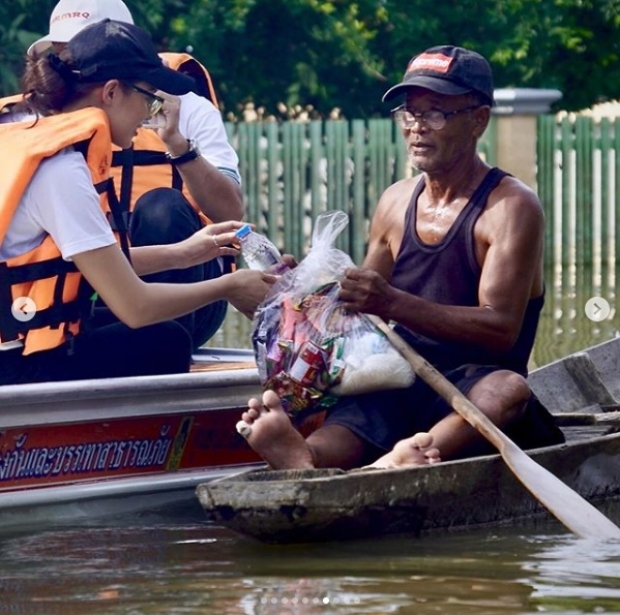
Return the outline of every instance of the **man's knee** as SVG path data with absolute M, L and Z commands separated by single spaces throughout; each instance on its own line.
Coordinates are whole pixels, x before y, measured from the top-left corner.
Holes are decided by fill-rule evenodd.
M 180 191 L 170 188 L 155 188 L 145 193 L 138 198 L 131 216 L 130 229 L 130 237 L 133 245 L 139 246 L 144 245 L 169 244 L 185 239 L 201 228 L 200 218 L 189 202 Z
M 519 374 L 508 370 L 499 370 L 484 377 L 473 386 L 468 395 L 469 399 L 495 423 L 499 425 L 503 425 L 522 416 L 531 395 L 531 390 L 525 378 Z

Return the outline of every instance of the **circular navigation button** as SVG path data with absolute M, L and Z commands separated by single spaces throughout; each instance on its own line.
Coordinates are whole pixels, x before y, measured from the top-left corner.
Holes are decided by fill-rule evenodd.
M 32 299 L 28 297 L 22 296 L 14 300 L 11 306 L 11 313 L 15 319 L 21 322 L 29 322 L 35 315 L 37 310 L 36 305 Z
M 600 322 L 607 319 L 612 311 L 609 303 L 606 299 L 599 297 L 592 297 L 585 303 L 585 315 L 591 320 L 595 322 Z

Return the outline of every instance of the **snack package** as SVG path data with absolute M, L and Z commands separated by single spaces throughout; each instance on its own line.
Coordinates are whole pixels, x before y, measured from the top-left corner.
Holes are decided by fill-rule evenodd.
M 334 246 L 337 236 L 347 225 L 348 217 L 342 210 L 320 214 L 315 224 L 310 251 L 296 268 L 286 271 L 273 286 L 270 292 L 255 314 L 252 338 L 262 387 L 276 391 L 289 415 L 294 418 L 329 407 L 342 395 L 350 395 L 385 389 L 407 387 L 413 383 L 414 374 L 409 364 L 392 346 L 382 332 L 378 331 L 364 315 L 344 310 L 338 298 L 339 284 L 346 269 L 355 266 L 348 255 Z

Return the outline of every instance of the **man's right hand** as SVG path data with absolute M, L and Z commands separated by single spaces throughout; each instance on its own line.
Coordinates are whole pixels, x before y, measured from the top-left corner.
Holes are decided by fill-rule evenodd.
M 393 295 L 397 292 L 385 279 L 382 275 L 373 270 L 366 268 L 352 268 L 346 270 L 345 275 L 341 282 L 341 287 L 338 298 L 342 301 L 344 308 L 353 311 L 378 315 L 385 320 L 389 320 L 389 314 L 393 299 Z

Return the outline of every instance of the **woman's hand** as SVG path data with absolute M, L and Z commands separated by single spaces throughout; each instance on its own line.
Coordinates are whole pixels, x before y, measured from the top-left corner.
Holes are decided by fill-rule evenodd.
M 239 269 L 235 272 L 221 277 L 225 279 L 228 287 L 227 296 L 227 300 L 239 311 L 251 320 L 258 306 L 265 298 L 271 287 L 277 281 L 278 276 L 271 275 L 260 271 L 245 269 Z
M 178 268 L 185 268 L 200 264 L 221 256 L 238 256 L 239 250 L 234 245 L 236 241 L 236 231 L 247 223 L 234 220 L 211 224 L 204 227 L 185 240 L 177 244 L 183 265 L 179 264 Z

